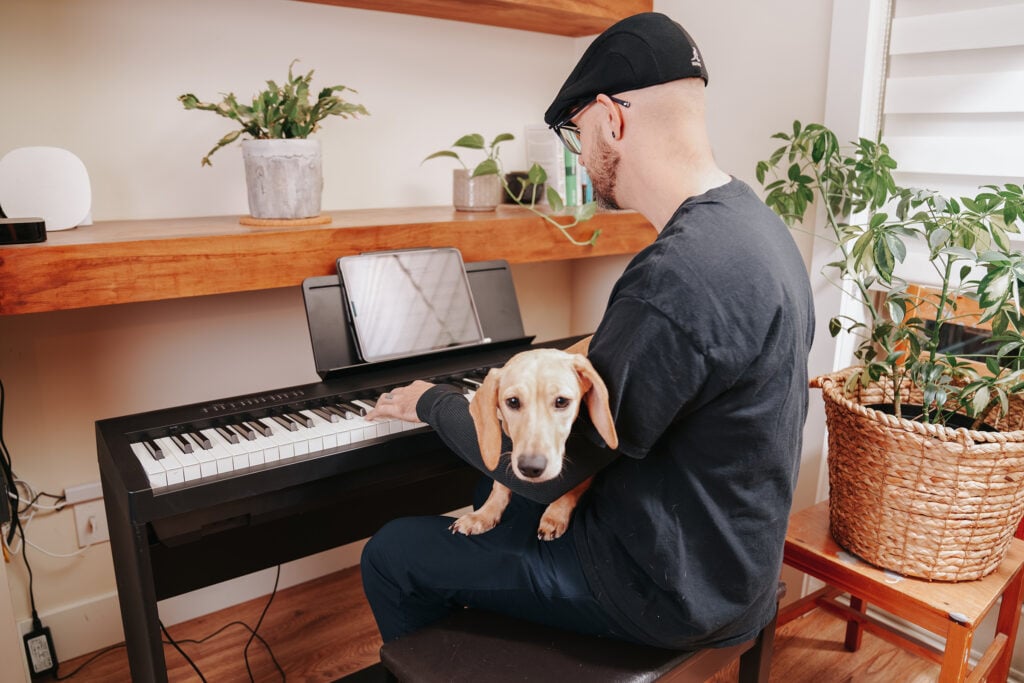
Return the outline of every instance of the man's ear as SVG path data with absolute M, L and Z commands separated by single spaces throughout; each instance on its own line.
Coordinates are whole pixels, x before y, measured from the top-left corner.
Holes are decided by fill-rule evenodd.
M 613 450 L 618 447 L 618 437 L 610 410 L 609 395 L 605 384 L 587 358 L 578 355 L 573 357 L 573 365 L 584 386 L 590 385 L 584 396 L 585 401 L 592 423 L 609 448 Z
M 622 140 L 625 126 L 620 107 L 605 94 L 599 94 L 595 100 L 601 107 L 604 118 L 601 123 L 607 129 L 613 140 Z
M 483 462 L 489 470 L 495 470 L 500 459 L 501 451 L 502 430 L 498 417 L 498 408 L 497 397 L 500 380 L 500 369 L 495 368 L 489 371 L 483 383 L 475 393 L 470 403 L 470 413 L 476 429 L 478 444 Z

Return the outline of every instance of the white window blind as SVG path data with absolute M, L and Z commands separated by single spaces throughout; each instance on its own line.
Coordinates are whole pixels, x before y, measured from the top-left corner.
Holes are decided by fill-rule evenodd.
M 882 107 L 883 138 L 898 163 L 897 182 L 903 186 L 930 188 L 951 196 L 973 196 L 981 184 L 1024 183 L 1024 0 L 894 0 L 889 49 L 888 73 Z

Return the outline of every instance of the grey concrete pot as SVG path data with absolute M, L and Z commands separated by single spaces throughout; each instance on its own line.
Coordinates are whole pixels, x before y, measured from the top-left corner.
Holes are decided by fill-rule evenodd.
M 254 218 L 291 219 L 314 217 L 320 214 L 322 189 L 322 165 L 320 141 L 313 139 L 272 139 L 268 140 L 246 140 L 241 143 L 245 170 L 250 213 Z

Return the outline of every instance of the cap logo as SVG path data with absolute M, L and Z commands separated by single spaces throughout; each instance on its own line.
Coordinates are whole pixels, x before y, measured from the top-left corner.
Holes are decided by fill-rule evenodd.
M 702 64 L 701 60 L 700 55 L 696 47 L 693 47 L 692 52 L 691 65 L 697 68 L 702 68 Z

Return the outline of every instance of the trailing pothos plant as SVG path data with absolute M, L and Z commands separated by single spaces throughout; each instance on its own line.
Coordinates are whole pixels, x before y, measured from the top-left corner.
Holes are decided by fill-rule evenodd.
M 825 218 L 825 237 L 835 243 L 837 259 L 826 266 L 826 277 L 853 294 L 865 308 L 864 318 L 840 315 L 829 320 L 830 333 L 850 332 L 861 339 L 854 353 L 861 366 L 848 378 L 847 391 L 888 377 L 897 388 L 910 381 L 921 389 L 924 403 L 917 418 L 926 423 L 943 424 L 958 411 L 973 419 L 973 429 L 988 418 L 1007 413 L 1010 396 L 1024 392 L 1024 320 L 1021 313 L 1021 281 L 1024 277 L 1024 256 L 1011 243 L 1011 235 L 1020 235 L 1024 208 L 1024 192 L 1019 184 L 984 185 L 974 197 L 946 197 L 934 191 L 899 187 L 891 174 L 898 166 L 884 143 L 863 138 L 842 147 L 834 133 L 823 125 L 794 122 L 792 131 L 773 135 L 784 142 L 766 161 L 758 162 L 755 175 L 766 191 L 766 203 L 792 227 L 804 221 L 809 209 L 820 200 Z M 943 351 L 942 328 L 956 323 L 990 327 L 992 337 L 985 351 L 966 355 Z M 933 290 L 912 287 L 897 273 L 910 248 L 924 251 L 940 285 Z M 897 390 L 891 410 L 897 417 L 907 417 Z M 966 312 L 965 299 L 977 303 Z
M 595 245 L 601 231 L 595 229 L 587 241 L 577 240 L 568 233 L 570 229 L 594 216 L 598 203 L 591 201 L 575 207 L 567 221 L 559 221 L 553 214 L 563 214 L 567 208 L 558 192 L 549 185 L 545 194 L 551 213 L 540 210 L 537 206 L 537 188 L 547 181 L 547 172 L 536 162 L 530 167 L 526 180 L 521 184 L 519 192 L 513 192 L 510 188 L 500 161 L 499 143 L 515 139 L 511 133 L 498 134 L 488 145 L 482 135 L 474 133 L 462 136 L 452 144 L 450 149 L 441 150 L 428 155 L 423 161 L 441 157 L 454 158 L 468 171 L 469 167 L 454 148 L 482 151 L 485 157 L 471 170 L 470 178 L 491 174 L 498 175 L 506 193 L 517 204 L 528 209 L 559 230 L 568 241 L 577 246 Z
M 210 111 L 236 122 L 240 127 L 221 138 L 202 160 L 202 166 L 212 165 L 210 158 L 215 152 L 247 133 L 252 139 L 273 139 L 306 138 L 317 130 L 321 122 L 329 116 L 345 118 L 370 114 L 363 105 L 347 102 L 337 94 L 347 90 L 354 93 L 353 89 L 340 85 L 321 88 L 315 101 L 310 101 L 313 69 L 304 75 L 293 75 L 293 66 L 299 60 L 293 60 L 289 67 L 287 80 L 281 85 L 272 80 L 266 81 L 266 88 L 254 94 L 251 105 L 240 104 L 234 93 L 223 95 L 222 100 L 216 103 L 200 101 L 194 94 L 186 93 L 177 97 L 185 108 Z

